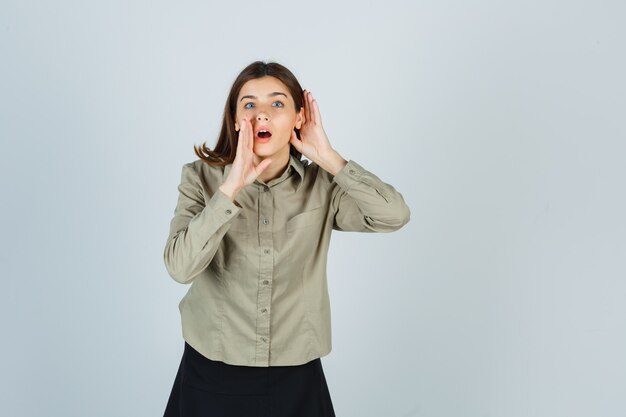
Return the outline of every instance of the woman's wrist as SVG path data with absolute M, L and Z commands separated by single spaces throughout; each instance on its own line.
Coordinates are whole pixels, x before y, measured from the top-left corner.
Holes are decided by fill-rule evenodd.
M 318 165 L 328 172 L 334 176 L 346 165 L 348 161 L 344 159 L 341 155 L 332 148 L 331 148 L 320 156 L 320 161 L 319 159 Z
M 240 190 L 236 187 L 235 187 L 228 183 L 224 183 L 218 188 L 227 196 L 228 196 L 231 201 L 234 201 L 236 196 Z

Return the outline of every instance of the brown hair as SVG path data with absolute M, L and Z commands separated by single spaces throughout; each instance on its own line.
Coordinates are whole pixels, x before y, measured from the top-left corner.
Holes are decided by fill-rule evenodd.
M 235 119 L 237 100 L 240 90 L 247 81 L 266 76 L 272 76 L 285 84 L 294 100 L 296 112 L 303 106 L 303 91 L 298 81 L 291 71 L 278 63 L 272 62 L 255 61 L 242 70 L 233 83 L 225 105 L 221 130 L 215 147 L 212 151 L 204 142 L 200 147 L 194 146 L 194 150 L 197 156 L 205 162 L 213 166 L 224 166 L 235 161 L 238 133 L 235 129 Z M 290 144 L 290 154 L 300 161 L 302 154 Z M 299 129 L 295 128 L 296 134 L 300 140 Z

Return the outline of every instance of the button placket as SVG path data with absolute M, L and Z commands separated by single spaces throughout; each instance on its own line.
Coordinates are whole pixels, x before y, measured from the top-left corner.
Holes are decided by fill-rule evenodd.
M 259 249 L 260 265 L 258 281 L 257 316 L 257 337 L 256 362 L 260 364 L 269 364 L 270 327 L 271 307 L 271 287 L 270 282 L 273 277 L 274 268 L 273 251 L 274 244 L 273 239 L 273 228 L 274 208 L 273 193 L 269 192 L 269 186 L 259 187 L 259 212 L 260 216 L 258 225 L 259 231 Z

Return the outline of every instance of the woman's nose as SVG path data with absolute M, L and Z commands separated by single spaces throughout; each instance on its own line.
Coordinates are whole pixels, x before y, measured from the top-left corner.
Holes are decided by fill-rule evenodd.
M 260 112 L 257 116 L 257 120 L 261 121 L 262 120 L 269 120 L 269 116 L 264 112 Z

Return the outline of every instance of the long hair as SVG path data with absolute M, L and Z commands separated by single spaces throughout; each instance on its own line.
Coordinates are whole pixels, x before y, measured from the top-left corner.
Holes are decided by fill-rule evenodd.
M 221 129 L 215 148 L 211 150 L 205 142 L 199 147 L 194 144 L 194 150 L 197 156 L 205 162 L 213 166 L 224 166 L 235 161 L 238 133 L 235 129 L 235 116 L 238 96 L 243 85 L 250 80 L 267 76 L 273 76 L 285 84 L 294 100 L 296 112 L 303 106 L 303 90 L 299 82 L 290 70 L 280 64 L 273 62 L 266 63 L 262 61 L 255 61 L 243 69 L 234 81 L 225 104 Z M 290 144 L 290 154 L 300 161 L 302 154 L 294 146 Z M 300 130 L 295 128 L 296 134 L 300 140 Z

